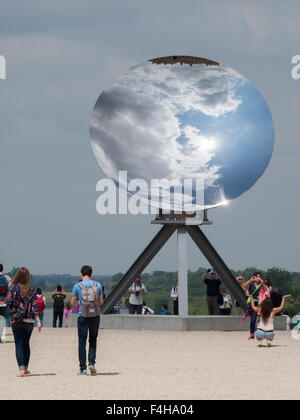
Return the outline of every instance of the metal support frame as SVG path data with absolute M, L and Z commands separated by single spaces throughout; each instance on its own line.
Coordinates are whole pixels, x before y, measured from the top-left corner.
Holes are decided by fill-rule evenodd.
M 214 248 L 202 231 L 198 226 L 187 226 L 186 229 L 189 234 L 195 243 L 211 265 L 215 269 L 222 281 L 225 285 L 230 291 L 233 296 L 238 302 L 243 309 L 246 310 L 247 306 L 245 295 L 243 290 L 225 263 Z
M 119 282 L 112 292 L 108 295 L 103 304 L 101 310 L 102 313 L 108 313 L 112 310 L 114 305 L 121 300 L 122 297 L 127 291 L 132 282 L 137 278 L 150 263 L 155 256 L 170 238 L 176 230 L 177 226 L 171 225 L 164 225 L 153 239 L 141 254 L 132 265 Z
M 187 232 L 211 265 L 215 269 L 222 281 L 243 309 L 247 308 L 246 300 L 244 292 L 227 266 L 202 231 L 199 226 L 174 223 L 164 224 L 162 228 L 136 260 L 122 278 L 117 285 L 105 300 L 101 310 L 102 313 L 109 313 L 113 307 L 123 296 L 127 291 L 132 282 L 139 276 L 170 238 L 177 229 L 178 233 L 178 276 L 180 293 L 179 294 L 179 316 L 188 316 L 187 264 Z
M 177 228 L 177 250 L 178 272 L 178 280 L 179 294 L 178 298 L 179 316 L 188 316 L 188 274 L 187 251 L 187 230 L 183 227 Z

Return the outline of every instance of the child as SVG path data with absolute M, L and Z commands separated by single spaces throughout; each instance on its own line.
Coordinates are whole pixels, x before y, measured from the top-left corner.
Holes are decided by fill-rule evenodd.
M 170 315 L 169 311 L 168 310 L 168 306 L 167 304 L 163 304 L 161 310 L 161 315 Z
M 68 327 L 69 317 L 72 313 L 72 307 L 71 302 L 67 302 L 66 305 L 64 312 L 65 316 L 65 325 L 66 329 Z
M 230 295 L 228 294 L 227 293 L 226 288 L 222 288 L 221 291 L 221 293 L 223 301 L 219 308 L 219 315 L 229 315 L 231 314 L 232 304 L 232 300 Z
M 286 299 L 292 295 L 285 295 L 283 297 L 281 306 L 275 309 L 273 303 L 270 298 L 266 298 L 259 307 L 256 307 L 252 296 L 251 301 L 252 310 L 256 312 L 260 317 L 260 321 L 257 329 L 254 334 L 260 348 L 262 344 L 262 340 L 267 339 L 267 346 L 270 347 L 275 335 L 274 330 L 274 316 L 278 313 L 282 311 L 284 307 Z

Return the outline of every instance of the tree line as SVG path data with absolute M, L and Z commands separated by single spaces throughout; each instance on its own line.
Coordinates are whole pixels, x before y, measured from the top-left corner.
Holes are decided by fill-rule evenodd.
M 246 281 L 251 277 L 254 272 L 260 271 L 264 277 L 267 276 L 272 280 L 273 287 L 278 288 L 281 295 L 292 293 L 292 297 L 287 303 L 283 313 L 292 316 L 300 312 L 300 273 L 296 272 L 291 272 L 281 268 L 274 267 L 267 270 L 262 270 L 256 267 L 250 267 L 243 270 L 231 270 L 234 276 L 242 275 Z M 145 298 L 146 305 L 152 308 L 156 314 L 160 313 L 162 304 L 167 302 L 172 313 L 172 300 L 170 297 L 171 290 L 177 279 L 177 272 L 153 271 L 152 273 L 142 273 L 142 281 L 145 283 L 148 293 Z M 189 315 L 203 315 L 207 314 L 206 298 L 206 287 L 200 279 L 206 269 L 201 267 L 195 271 L 189 271 L 188 276 L 189 300 Z M 32 275 L 31 283 L 34 288 L 40 287 L 45 292 L 51 292 L 55 290 L 56 285 L 60 284 L 66 292 L 71 292 L 74 284 L 80 280 L 80 276 L 73 276 L 69 274 L 51 274 L 49 275 Z M 106 296 L 110 293 L 112 289 L 119 281 L 122 277 L 124 273 L 118 273 L 113 275 L 94 275 L 93 279 L 100 282 L 104 286 Z M 8 274 L 13 278 L 19 268 L 15 267 Z

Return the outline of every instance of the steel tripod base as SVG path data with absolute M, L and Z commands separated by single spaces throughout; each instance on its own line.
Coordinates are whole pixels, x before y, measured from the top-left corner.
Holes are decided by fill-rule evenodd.
M 238 302 L 243 309 L 247 309 L 245 294 L 233 275 L 220 256 L 206 237 L 198 225 L 189 225 L 184 224 L 172 223 L 167 222 L 163 226 L 157 234 L 124 275 L 117 285 L 105 300 L 102 306 L 101 312 L 105 314 L 110 312 L 115 304 L 124 296 L 132 283 L 146 268 L 161 249 L 174 233 L 175 231 L 180 230 L 181 235 L 185 231 L 190 236 L 211 265 L 216 271 L 221 280 L 230 291 L 232 295 Z

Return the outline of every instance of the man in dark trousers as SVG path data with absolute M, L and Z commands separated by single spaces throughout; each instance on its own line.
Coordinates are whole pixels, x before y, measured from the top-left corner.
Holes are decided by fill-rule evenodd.
M 59 328 L 62 328 L 63 323 L 64 303 L 64 299 L 66 298 L 66 294 L 62 288 L 62 286 L 58 285 L 55 292 L 54 292 L 52 296 L 53 302 L 53 328 L 57 328 L 57 318 L 59 318 Z
M 179 309 L 179 304 L 178 302 L 179 294 L 178 279 L 173 287 L 170 295 L 173 301 L 173 313 L 174 315 L 178 315 Z
M 78 343 L 79 367 L 78 375 L 87 375 L 87 356 L 86 347 L 87 339 L 89 339 L 88 364 L 91 375 L 96 375 L 97 373 L 95 365 L 96 361 L 97 340 L 100 324 L 100 308 L 103 303 L 103 294 L 102 287 L 100 283 L 92 280 L 92 275 L 93 271 L 91 266 L 85 265 L 81 268 L 81 281 L 73 286 L 71 305 L 75 306 L 79 301 L 80 307 L 78 314 L 77 328 L 78 330 Z
M 147 290 L 145 286 L 142 282 L 140 276 L 138 276 L 128 291 L 129 297 L 129 314 L 135 314 L 135 313 L 139 315 L 142 314 L 142 309 L 143 305 L 144 297 L 147 293 Z
M 205 273 L 204 273 L 202 277 L 202 281 L 206 284 L 207 288 L 207 303 L 209 314 L 210 315 L 218 315 L 219 308 L 218 297 L 220 293 L 219 289 L 221 282 L 217 277 L 217 276 L 216 272 L 212 269 L 207 269 Z

